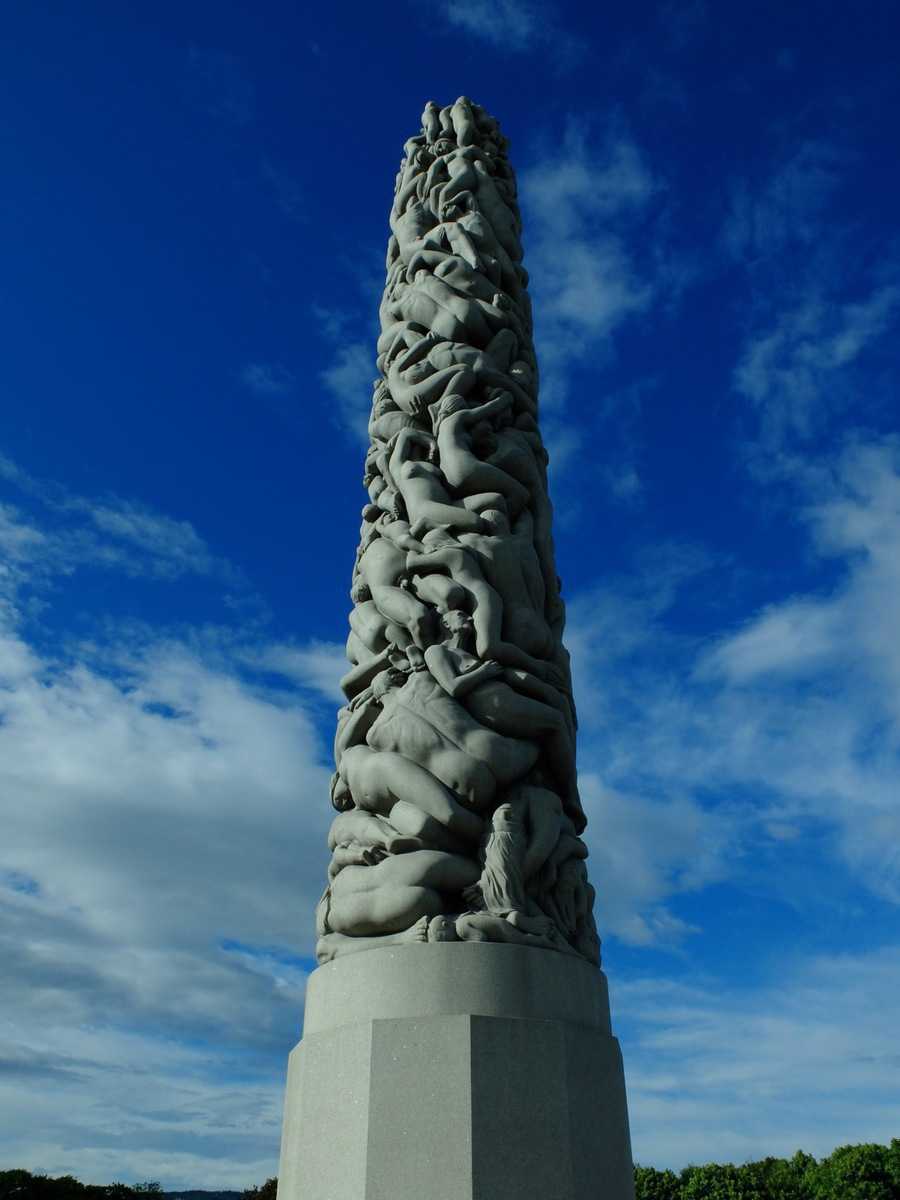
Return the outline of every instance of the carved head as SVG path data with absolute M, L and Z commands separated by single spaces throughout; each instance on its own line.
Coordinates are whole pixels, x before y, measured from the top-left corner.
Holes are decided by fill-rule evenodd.
M 404 672 L 393 666 L 375 675 L 371 685 L 372 695 L 377 700 L 382 699 L 386 693 L 393 689 L 402 687 L 406 680 Z
M 339 773 L 335 772 L 331 777 L 330 796 L 333 807 L 340 812 L 348 811 L 354 807 L 352 796 L 346 782 Z
M 441 625 L 450 637 L 462 645 L 468 643 L 474 634 L 474 623 L 472 617 L 468 612 L 458 609 L 451 609 L 441 615 Z
M 510 530 L 509 520 L 507 514 L 501 510 L 496 508 L 483 510 L 480 515 L 487 528 L 488 532 L 492 534 L 508 534 Z
M 452 393 L 445 396 L 433 410 L 434 415 L 435 429 L 442 420 L 454 414 L 468 409 L 468 402 L 461 394 Z
M 362 577 L 358 577 L 354 582 L 351 588 L 350 597 L 354 604 L 360 604 L 371 599 L 371 592 L 368 586 Z
M 411 162 L 419 171 L 426 171 L 434 160 L 434 154 L 432 148 L 427 146 L 418 146 L 409 157 Z

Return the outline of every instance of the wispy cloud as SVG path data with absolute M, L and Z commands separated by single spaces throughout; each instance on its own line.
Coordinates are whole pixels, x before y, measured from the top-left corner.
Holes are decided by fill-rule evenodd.
M 700 977 L 687 984 L 657 977 L 613 984 L 614 1019 L 624 1043 L 633 1149 L 637 1161 L 680 1168 L 691 1162 L 754 1160 L 770 1155 L 789 1156 L 799 1148 L 823 1157 L 839 1144 L 891 1140 L 900 1119 L 899 1056 L 885 1051 L 895 1043 L 892 1024 L 900 978 L 900 955 L 892 949 L 872 952 L 840 952 L 820 957 L 780 951 L 763 982 L 741 976 L 736 987 Z
M 305 645 L 296 645 L 281 643 L 268 645 L 252 656 L 258 668 L 283 676 L 298 686 L 312 689 L 326 699 L 341 704 L 346 701 L 340 686 L 340 680 L 349 668 L 344 645 L 315 640 Z
M 290 370 L 280 363 L 253 362 L 246 365 L 242 370 L 240 376 L 242 382 L 250 391 L 265 397 L 283 397 L 292 393 L 296 385 L 296 377 Z
M 435 6 L 449 26 L 486 42 L 503 51 L 523 52 L 542 44 L 552 43 L 557 54 L 569 63 L 584 51 L 584 42 L 562 25 L 556 5 L 535 0 L 439 0 Z
M 810 297 L 801 304 L 777 315 L 772 325 L 749 338 L 734 374 L 735 390 L 753 402 L 759 415 L 762 450 L 771 452 L 789 449 L 798 439 L 804 441 L 825 428 L 838 411 L 845 410 L 852 402 L 852 387 L 865 386 L 845 373 L 868 347 L 884 334 L 900 307 L 900 286 L 894 284 L 878 286 L 862 299 L 838 303 L 819 294 Z
M 579 420 L 579 434 L 563 413 L 579 370 L 591 365 L 593 375 L 613 358 L 614 334 L 630 319 L 647 311 L 665 289 L 660 265 L 666 256 L 649 250 L 650 235 L 645 235 L 640 244 L 649 252 L 640 256 L 630 235 L 646 214 L 647 206 L 663 190 L 636 144 L 620 130 L 611 127 L 599 136 L 573 122 L 558 149 L 541 155 L 539 163 L 520 172 L 520 192 L 524 221 L 529 231 L 526 262 L 531 275 L 536 327 L 536 343 L 540 364 L 544 432 L 558 477 L 561 464 L 558 445 L 572 453 L 587 427 Z M 598 478 L 622 498 L 632 499 L 641 491 L 632 448 L 606 466 Z M 595 409 L 594 423 L 602 419 Z
M 773 842 L 801 831 L 822 858 L 849 873 L 856 886 L 886 902 L 900 904 L 900 816 L 896 803 L 900 763 L 900 675 L 894 599 L 900 586 L 900 458 L 896 441 L 860 442 L 846 449 L 833 470 L 812 471 L 801 480 L 796 513 L 807 531 L 810 560 L 829 565 L 837 581 L 819 591 L 789 594 L 759 610 L 740 627 L 702 638 L 675 632 L 668 614 L 680 595 L 702 606 L 704 572 L 714 561 L 682 551 L 649 565 L 629 581 L 615 581 L 570 603 L 570 635 L 581 721 L 581 762 L 593 819 L 588 836 L 604 867 L 597 875 L 605 926 L 629 941 L 667 940 L 666 926 L 655 924 L 672 896 L 725 875 L 733 882 L 763 869 L 768 889 L 790 889 L 787 861 L 772 871 Z M 606 845 L 631 844 L 626 869 L 607 857 Z M 717 588 L 732 586 L 728 562 L 716 561 Z
M 375 375 L 374 352 L 371 344 L 361 341 L 345 341 L 337 347 L 332 365 L 321 372 L 320 378 L 327 391 L 334 401 L 336 422 L 363 442 L 368 442 L 367 425 L 371 406 L 372 384 Z
M 112 571 L 163 559 L 159 538 L 169 546 L 165 578 L 175 578 L 204 543 L 188 525 L 121 500 L 96 504 L 34 481 L 12 468 L 6 473 L 32 485 L 28 500 L 53 499 L 33 513 L 3 508 L 0 537 L 8 554 L 0 615 L 0 790 L 12 799 L 0 855 L 0 953 L 8 971 L 0 1024 L 0 1097 L 9 1109 L 0 1142 L 4 1159 L 100 1181 L 123 1176 L 159 1178 L 174 1188 L 199 1179 L 210 1186 L 242 1186 L 274 1173 L 284 1056 L 296 1035 L 313 938 L 312 917 L 324 869 L 328 817 L 326 749 L 306 698 L 334 688 L 332 647 L 271 644 L 242 630 L 170 632 L 105 623 L 76 644 L 44 637 L 41 605 L 55 600 L 67 571 L 86 561 Z M 72 551 L 57 530 L 72 514 L 91 524 L 91 537 Z M 22 1092 L 24 1078 L 50 1080 L 53 1086 Z M 237 1091 L 221 1080 L 241 1079 Z
M 821 236 L 826 210 L 848 165 L 848 155 L 831 143 L 820 141 L 806 141 L 786 160 L 776 165 L 766 180 L 754 186 L 746 178 L 733 182 L 730 210 L 722 231 L 722 243 L 731 257 L 751 267 L 789 249 L 806 248 Z
M 16 570 L 26 568 L 31 575 L 67 575 L 81 565 L 123 571 L 130 575 L 173 579 L 188 574 L 216 576 L 237 585 L 243 583 L 239 572 L 223 558 L 215 555 L 189 522 L 176 520 L 137 502 L 113 496 L 94 498 L 76 495 L 55 482 L 35 479 L 7 458 L 0 456 L 0 477 L 55 518 L 46 528 L 38 528 L 33 517 L 8 504 L 0 507 L 0 539 L 10 558 L 4 575 L 0 576 L 0 584 L 12 585 L 18 577 Z
M 562 349 L 557 342 L 564 341 L 567 355 L 584 353 L 589 343 L 605 339 L 628 316 L 647 307 L 653 295 L 653 286 L 642 274 L 622 234 L 622 226 L 641 213 L 659 187 L 635 144 L 623 136 L 609 136 L 592 145 L 586 132 L 573 125 L 569 129 L 559 153 L 542 158 L 541 164 L 521 172 L 522 202 L 530 230 L 528 263 L 535 280 L 535 295 L 543 360 L 556 360 Z
M 270 157 L 263 157 L 261 172 L 263 179 L 270 189 L 279 208 L 286 217 L 296 221 L 302 220 L 306 214 L 303 185 L 298 177 L 286 167 L 276 163 Z

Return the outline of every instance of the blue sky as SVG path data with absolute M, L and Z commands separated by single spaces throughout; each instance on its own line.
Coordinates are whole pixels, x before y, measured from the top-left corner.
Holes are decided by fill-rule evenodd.
M 0 483 L 0 780 L 5 812 L 1 859 L 0 1166 L 198 1187 L 243 1187 L 276 1171 L 284 1060 L 297 1035 L 326 858 L 328 763 L 362 490 L 363 439 L 394 171 L 425 102 L 468 94 L 501 119 L 519 176 L 543 381 L 542 404 L 580 717 L 580 774 L 615 1023 L 624 1047 L 635 1158 L 659 1166 L 829 1149 L 900 1132 L 896 1008 L 900 987 L 900 637 L 900 408 L 897 398 L 900 301 L 897 8 L 887 4 L 557 4 L 526 0 L 304 5 L 31 3 L 7 14 L 0 83 L 5 141 L 2 420 Z

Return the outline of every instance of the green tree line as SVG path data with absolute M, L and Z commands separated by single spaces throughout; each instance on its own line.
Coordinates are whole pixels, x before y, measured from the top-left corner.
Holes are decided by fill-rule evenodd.
M 799 1151 L 789 1159 L 770 1157 L 738 1166 L 731 1164 L 690 1165 L 679 1172 L 635 1165 L 635 1200 L 900 1200 L 900 1139 L 894 1139 L 887 1145 L 869 1143 L 839 1147 L 821 1160 Z M 124 1200 L 162 1193 L 159 1183 L 87 1185 L 70 1176 L 52 1178 L 22 1170 L 0 1171 L 0 1200 Z M 241 1200 L 276 1200 L 277 1179 L 271 1178 L 261 1185 L 243 1191 Z
M 0 1171 L 0 1200 L 133 1200 L 138 1197 L 163 1195 L 161 1185 L 154 1181 L 129 1185 L 117 1181 L 108 1185 L 92 1185 L 82 1183 L 71 1175 L 53 1178 L 21 1169 Z
M 635 1165 L 635 1200 L 900 1200 L 900 1139 L 893 1139 L 888 1146 L 871 1143 L 838 1147 L 828 1156 L 819 1160 L 800 1151 L 788 1159 L 771 1157 L 737 1166 L 730 1164 L 691 1165 L 678 1173 Z

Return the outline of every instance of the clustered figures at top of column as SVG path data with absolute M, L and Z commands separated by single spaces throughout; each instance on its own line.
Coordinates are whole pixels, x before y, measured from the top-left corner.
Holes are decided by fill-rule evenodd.
M 373 399 L 364 480 L 368 493 L 354 573 L 347 654 L 353 666 L 341 682 L 348 702 L 339 712 L 331 797 L 338 814 L 331 828 L 329 882 L 316 914 L 320 962 L 350 952 L 403 942 L 469 940 L 513 942 L 578 954 L 599 963 L 599 945 L 592 914 L 594 894 L 585 870 L 584 817 L 576 784 L 574 711 L 567 654 L 561 641 L 565 613 L 555 572 L 545 452 L 537 422 L 537 376 L 514 178 L 496 120 L 462 97 L 449 107 L 425 106 L 420 134 L 408 140 L 396 183 Z

